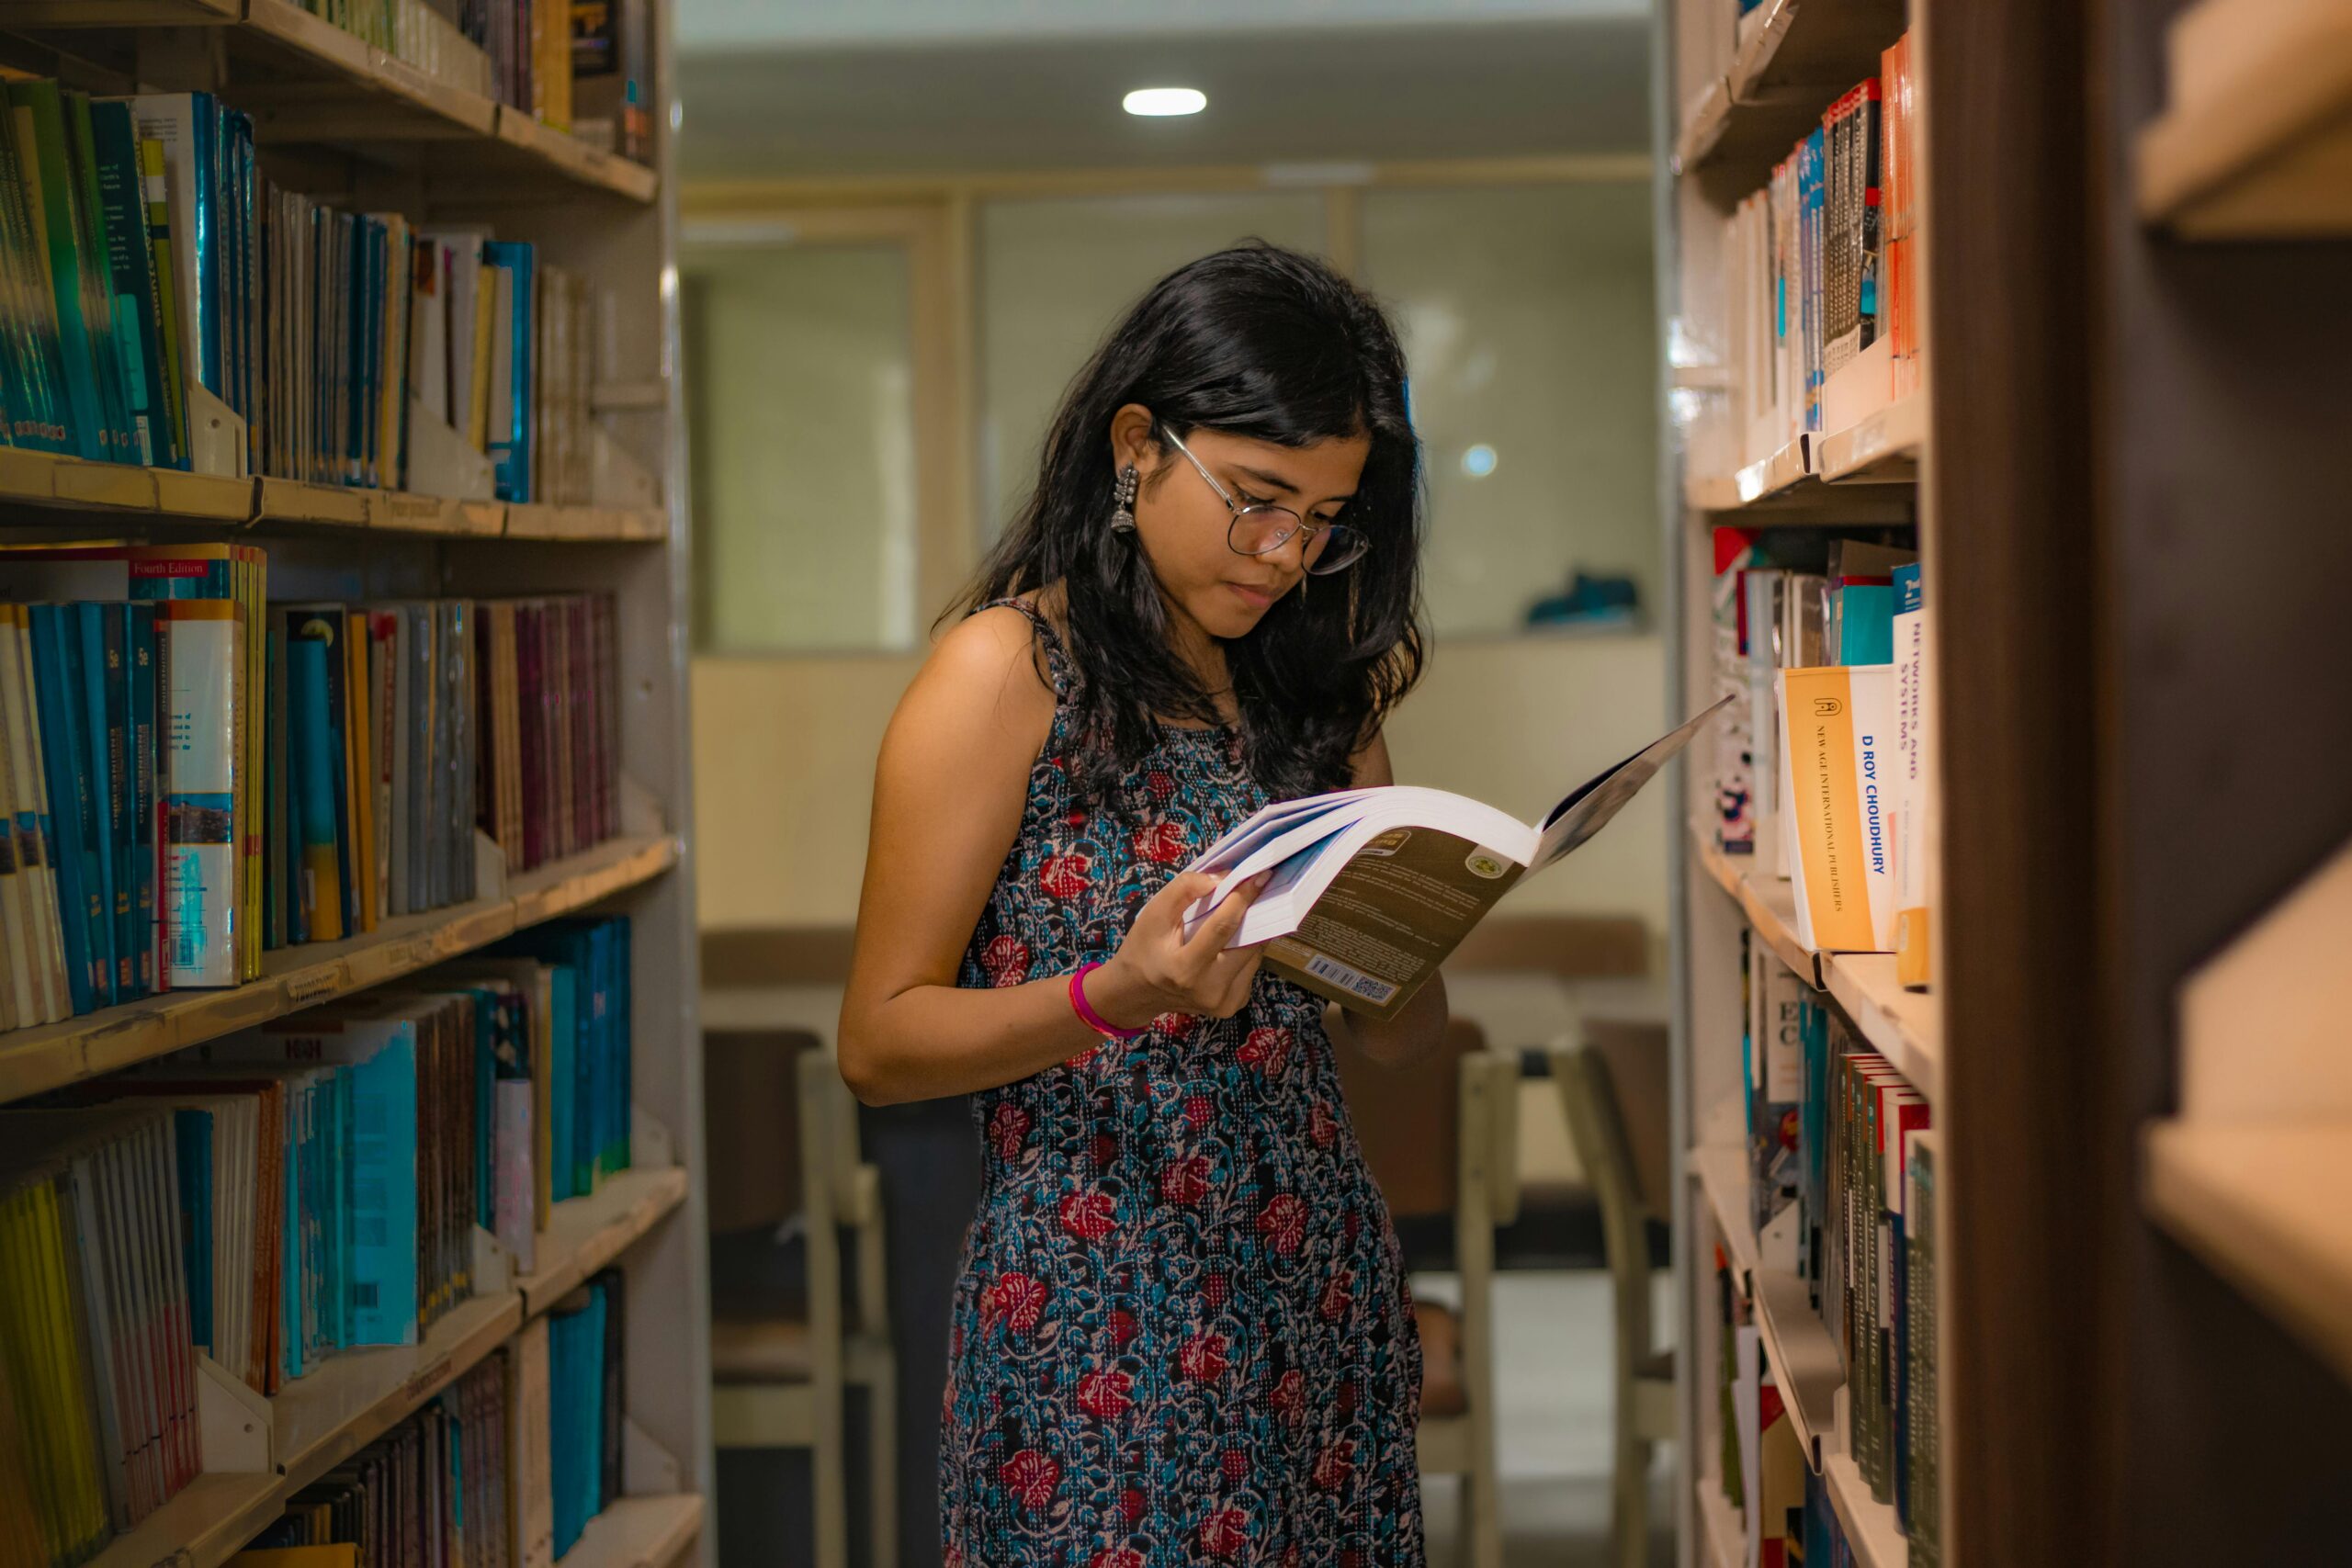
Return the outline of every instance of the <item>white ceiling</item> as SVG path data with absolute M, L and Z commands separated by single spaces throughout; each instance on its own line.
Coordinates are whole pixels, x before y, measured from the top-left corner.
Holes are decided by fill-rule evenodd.
M 1032 39 L 1416 24 L 1458 25 L 1498 21 L 1568 21 L 1635 17 L 1648 14 L 1648 0 L 680 0 L 676 14 L 677 42 L 684 53 L 797 46 L 939 42 L 956 39 Z
M 1161 0 L 1150 8 L 1131 0 L 684 0 L 681 6 L 682 164 L 689 177 L 851 175 L 1166 164 L 1295 163 L 1635 151 L 1646 146 L 1649 20 L 1643 0 Z M 1141 85 L 1193 85 L 1208 94 L 1208 109 L 1187 118 L 1143 120 L 1121 112 L 1124 93 Z

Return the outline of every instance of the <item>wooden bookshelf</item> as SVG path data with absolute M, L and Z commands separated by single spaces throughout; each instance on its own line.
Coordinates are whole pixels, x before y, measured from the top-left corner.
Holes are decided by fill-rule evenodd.
M 1918 458 L 1926 445 L 1928 416 L 1927 393 L 1916 392 L 1891 400 L 1883 408 L 1842 429 L 1821 436 L 1816 444 L 1815 470 L 1825 483 L 1907 483 L 1917 480 Z
M 2169 98 L 2162 114 L 2140 131 L 2136 147 L 2136 194 L 2141 215 L 2184 238 L 2200 240 L 2306 238 L 2352 235 L 2352 8 L 2334 0 L 2283 6 L 2276 0 L 2200 0 L 2171 22 Z
M 590 1521 L 571 1551 L 559 1560 L 559 1568 L 668 1568 L 680 1559 L 703 1528 L 705 1505 L 700 1495 L 687 1495 L 624 1497 L 608 1505 L 605 1511 Z
M 522 241 L 618 306 L 598 336 L 590 416 L 623 467 L 650 475 L 650 504 L 575 506 L 508 503 L 254 477 L 224 478 L 0 449 L 0 535 L 66 542 L 210 531 L 265 543 L 273 598 L 362 601 L 602 592 L 616 597 L 620 769 L 630 835 L 503 881 L 482 897 L 337 942 L 267 953 L 261 980 L 228 990 L 172 992 L 60 1023 L 0 1034 L 0 1104 L 105 1075 L 332 999 L 361 994 L 548 919 L 608 908 L 630 917 L 631 1079 L 645 1164 L 553 1209 L 528 1273 L 455 1306 L 414 1346 L 335 1355 L 264 1403 L 269 1468 L 259 1473 L 209 1472 L 99 1554 L 100 1568 L 219 1568 L 271 1522 L 292 1493 L 394 1427 L 599 1269 L 622 1267 L 631 1487 L 663 1495 L 615 1498 L 565 1560 L 568 1568 L 660 1568 L 710 1558 L 702 1504 L 711 1486 L 707 1287 L 701 1228 L 699 983 L 688 842 L 655 825 L 690 820 L 683 425 L 674 403 L 675 317 L 660 307 L 675 256 L 666 175 L 673 164 L 672 6 L 649 0 L 641 85 L 652 134 L 650 166 L 615 158 L 476 92 L 420 72 L 288 0 L 0 0 L 0 43 L 20 67 L 51 61 L 92 92 L 207 89 L 254 118 L 266 173 L 351 209 L 400 212 L 415 225 L 489 225 L 498 239 Z
M 1930 994 L 1906 990 L 1896 980 L 1894 957 L 1881 953 L 1836 953 L 1821 955 L 1822 985 L 1860 1035 L 1933 1102 L 1941 1095 L 1941 1010 Z
M 1768 513 L 1752 519 L 1756 525 L 1825 525 L 1867 522 L 1909 522 L 1906 501 L 1894 495 L 1891 487 L 1915 484 L 1925 443 L 1928 410 L 1925 393 L 1916 393 L 1888 401 L 1883 408 L 1835 432 L 1800 434 L 1772 453 L 1725 476 L 1697 476 L 1685 480 L 1684 505 L 1696 512 Z
M 2174 1120 L 2151 1124 L 2144 1140 L 2143 1202 L 2156 1223 L 2347 1379 L 2352 1379 L 2352 1122 L 2193 1122 Z
M 1880 51 L 1905 30 L 1904 0 L 1767 0 L 1738 21 L 1738 42 L 1725 75 L 1711 80 L 1681 113 L 1672 147 L 1677 173 L 1753 189 L 1796 139 L 1816 125 L 1828 99 L 1875 70 Z
M 688 1173 L 678 1166 L 630 1169 L 612 1175 L 595 1191 L 552 1206 L 548 1229 L 538 1237 L 535 1270 L 514 1281 L 526 1316 L 538 1316 L 616 1259 L 665 1215 L 684 1202 L 689 1186 Z
M 0 1034 L 0 1103 L 112 1072 L 421 970 L 556 916 L 586 909 L 612 894 L 646 883 L 676 865 L 681 850 L 673 836 L 615 840 L 590 852 L 514 877 L 503 894 L 437 911 L 390 920 L 378 931 L 339 942 L 297 945 L 266 954 L 264 978 L 232 989 L 171 991 L 57 1023 Z
M 265 144 L 320 144 L 385 156 L 389 148 L 430 148 L 435 166 L 505 182 L 510 190 L 540 200 L 553 189 L 650 204 L 661 186 L 656 170 L 609 154 L 469 88 L 437 79 L 288 0 L 5 0 L 0 5 L 0 30 L 35 33 L 205 26 L 225 55 L 229 100 L 254 115 L 256 139 Z
M 1735 1148 L 1707 1148 L 1686 1156 L 1752 1305 L 1765 1355 L 1782 1391 L 1809 1465 L 1819 1472 L 1826 1442 L 1838 1431 L 1836 1399 L 1844 1382 L 1844 1370 L 1835 1340 L 1811 1304 L 1808 1285 L 1795 1276 L 1760 1266 L 1747 1205 L 1748 1181 L 1745 1151 Z
M 1734 1271 L 1736 1284 L 1744 1292 L 1748 1290 L 1758 1263 L 1758 1248 L 1747 1201 L 1751 1172 L 1748 1150 L 1736 1145 L 1704 1145 L 1690 1150 L 1685 1160 L 1690 1174 L 1700 1186 Z
M 1809 985 L 1821 989 L 1820 956 L 1802 944 L 1797 936 L 1792 883 L 1778 878 L 1750 878 L 1739 857 L 1727 855 L 1713 845 L 1702 827 L 1694 825 L 1690 834 L 1692 856 L 1710 880 L 1736 901 L 1752 929 L 1771 947 L 1778 958 Z
M 667 539 L 669 518 L 659 510 L 522 503 L 431 496 L 404 491 L 328 485 L 276 477 L 226 478 L 0 447 L 0 525 L 23 523 L 51 526 L 102 516 L 114 527 L 258 527 L 269 532 L 368 530 L 445 538 L 512 538 L 548 541 L 650 543 Z

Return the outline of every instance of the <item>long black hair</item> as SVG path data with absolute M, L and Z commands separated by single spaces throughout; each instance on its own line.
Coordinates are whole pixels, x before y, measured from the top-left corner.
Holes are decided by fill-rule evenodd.
M 1156 416 L 1155 444 L 1204 429 L 1297 447 L 1329 439 L 1368 435 L 1372 448 L 1343 520 L 1368 536 L 1370 551 L 1349 569 L 1278 600 L 1249 635 L 1225 644 L 1247 760 L 1254 775 L 1279 798 L 1346 786 L 1351 757 L 1419 678 L 1422 663 L 1419 585 L 1423 525 L 1417 449 L 1406 406 L 1404 357 L 1392 326 L 1374 299 L 1318 260 L 1254 241 L 1200 259 L 1162 278 L 1129 310 L 1074 380 L 1045 438 L 1036 486 L 957 605 L 962 611 L 1062 582 L 1065 640 L 1078 673 L 1075 702 L 1085 754 L 1074 759 L 1086 793 L 1101 797 L 1154 746 L 1159 717 L 1216 723 L 1217 705 L 1182 660 L 1169 657 L 1167 608 L 1136 534 L 1114 533 L 1113 415 L 1125 404 L 1141 404 Z

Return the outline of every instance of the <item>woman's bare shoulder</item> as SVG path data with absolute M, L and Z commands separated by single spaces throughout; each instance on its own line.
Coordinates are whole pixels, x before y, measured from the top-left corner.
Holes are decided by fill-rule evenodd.
M 983 609 L 960 620 L 938 639 L 899 707 L 901 716 L 934 717 L 952 710 L 968 720 L 992 714 L 1014 731 L 1041 740 L 1054 711 L 1054 696 L 1037 644 L 1038 629 L 1021 609 L 1006 604 Z

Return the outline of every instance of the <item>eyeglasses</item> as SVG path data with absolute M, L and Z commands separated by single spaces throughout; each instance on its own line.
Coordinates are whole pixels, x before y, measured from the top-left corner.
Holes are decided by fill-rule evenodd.
M 1238 554 L 1254 557 L 1274 553 L 1295 536 L 1302 537 L 1302 563 L 1307 574 L 1332 575 L 1357 562 L 1369 549 L 1370 540 L 1360 531 L 1342 524 L 1313 525 L 1291 509 L 1271 503 L 1240 503 L 1208 470 L 1178 436 L 1162 424 L 1161 433 L 1188 460 L 1232 513 L 1227 535 L 1228 547 Z

